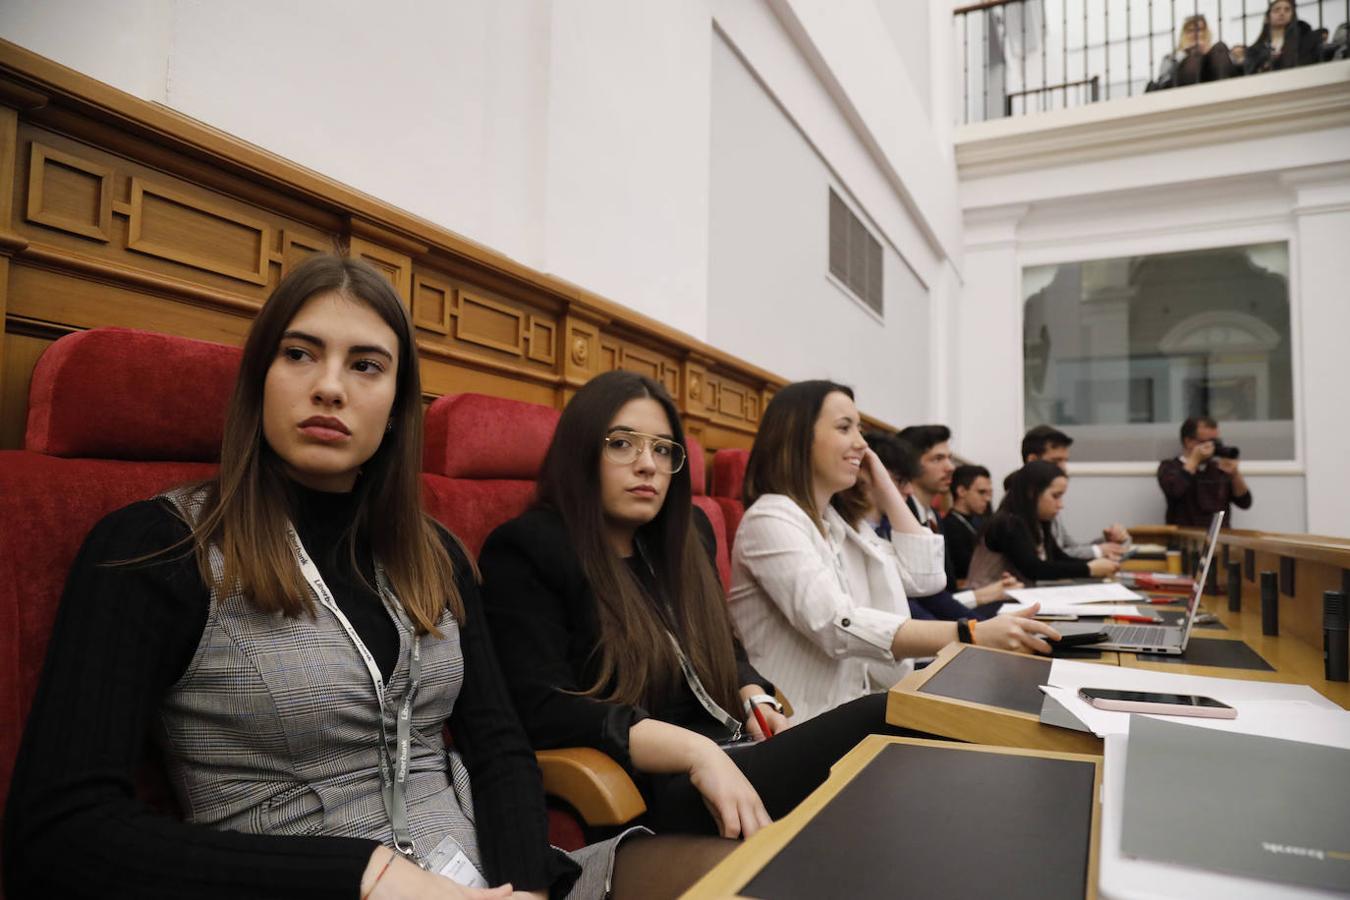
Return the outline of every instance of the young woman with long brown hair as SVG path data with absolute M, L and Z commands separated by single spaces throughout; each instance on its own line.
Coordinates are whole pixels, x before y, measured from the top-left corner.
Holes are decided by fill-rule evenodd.
M 791 728 L 772 700 L 773 686 L 748 663 L 733 634 L 712 562 L 711 528 L 694 508 L 680 416 L 663 386 L 633 373 L 609 372 L 589 381 L 564 409 L 542 469 L 536 507 L 494 531 L 480 554 L 485 604 L 502 667 L 529 735 L 537 747 L 590 746 L 606 752 L 631 771 L 649 807 L 648 823 L 658 830 L 747 835 L 787 812 L 828 775 L 829 766 L 870 731 L 885 731 L 883 704 L 871 702 L 836 710 L 811 723 Z M 752 705 L 766 718 L 773 739 L 763 740 Z
M 71 572 L 21 750 L 5 820 L 7 897 L 363 898 L 367 900 L 605 895 L 614 849 L 610 842 L 568 856 L 549 847 L 539 773 L 499 673 L 470 562 L 456 541 L 423 513 L 420 494 L 421 394 L 412 328 L 404 305 L 378 272 L 358 261 L 324 256 L 299 265 L 275 290 L 250 330 L 227 419 L 219 476 L 116 511 L 93 528 Z M 156 737 L 184 819 L 155 814 L 134 796 L 135 776 L 150 734 Z M 448 724 L 455 749 L 447 753 L 441 730 Z
M 791 696 L 798 715 L 804 719 L 873 692 L 887 690 L 913 669 L 911 658 L 929 656 L 956 639 L 1005 649 L 1050 651 L 1043 638 L 1058 639 L 1054 629 L 1025 615 L 998 616 L 978 623 L 912 619 L 906 595 L 933 593 L 946 583 L 942 538 L 920 525 L 860 430 L 861 422 L 850 388 L 819 379 L 789 385 L 773 396 L 761 419 L 744 478 L 745 511 L 734 546 L 730 611 L 752 662 Z M 853 489 L 864 466 L 868 470 L 875 503 L 891 522 L 891 540 L 882 539 L 862 520 L 866 504 Z

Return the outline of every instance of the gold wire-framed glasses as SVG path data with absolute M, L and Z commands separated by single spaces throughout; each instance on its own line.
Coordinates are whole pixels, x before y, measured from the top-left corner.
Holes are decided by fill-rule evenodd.
M 656 469 L 665 474 L 676 474 L 683 468 L 687 455 L 684 447 L 675 441 L 655 435 L 627 430 L 613 432 L 605 437 L 603 450 L 605 458 L 618 465 L 630 465 L 649 449 Z

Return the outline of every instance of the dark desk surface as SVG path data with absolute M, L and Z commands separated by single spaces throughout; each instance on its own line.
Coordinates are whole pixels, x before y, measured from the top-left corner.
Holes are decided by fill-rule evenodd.
M 1090 754 L 1102 753 L 1102 741 L 1090 733 L 1041 724 L 1039 715 L 1044 696 L 1038 686 L 1046 682 L 1052 659 L 953 643 L 942 650 L 932 664 L 907 676 L 888 693 L 887 721 L 893 725 L 973 743 Z M 1107 651 L 1096 664 L 1115 665 L 1117 654 Z
M 777 900 L 787 898 L 926 896 L 1077 897 L 1096 895 L 1101 760 L 1091 756 L 870 735 L 834 766 L 829 779 L 790 814 L 748 840 L 685 894 L 686 898 L 741 896 Z M 968 815 L 957 814 L 962 803 L 973 807 Z

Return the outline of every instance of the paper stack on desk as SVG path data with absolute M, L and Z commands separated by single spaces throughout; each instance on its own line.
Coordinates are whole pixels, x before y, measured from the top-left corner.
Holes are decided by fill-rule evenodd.
M 1041 690 L 1085 730 L 1100 736 L 1128 733 L 1132 714 L 1097 709 L 1078 696 L 1078 689 L 1086 687 L 1208 696 L 1234 707 L 1239 713 L 1234 720 L 1208 720 L 1206 726 L 1239 732 L 1270 721 L 1280 727 L 1315 726 L 1308 714 L 1318 710 L 1345 713 L 1337 705 L 1306 685 L 1186 675 L 1171 672 L 1099 665 L 1056 659 Z M 1344 718 L 1318 718 L 1316 727 L 1340 721 L 1350 730 L 1350 712 Z M 1061 726 L 1069 724 L 1056 718 L 1046 720 Z
M 1147 598 L 1123 585 L 1115 582 L 1102 582 L 1089 584 L 1014 589 L 1007 592 L 1008 596 L 1024 606 L 1039 602 L 1045 605 L 1070 606 L 1098 603 L 1143 603 Z

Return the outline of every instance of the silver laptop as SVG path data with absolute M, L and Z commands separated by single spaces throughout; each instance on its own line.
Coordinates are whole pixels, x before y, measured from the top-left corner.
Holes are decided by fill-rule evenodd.
M 1108 633 L 1108 641 L 1090 645 L 1094 649 L 1173 655 L 1183 654 L 1189 640 L 1193 622 L 1198 610 L 1225 512 L 1220 511 L 1214 514 L 1196 575 L 1192 595 L 1179 625 L 1173 626 L 1108 624 L 1090 627 Z M 1088 629 L 1081 626 L 1070 630 L 1081 632 Z

